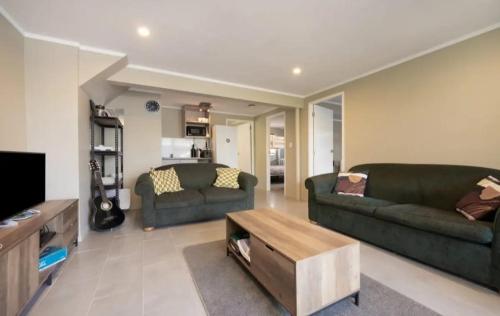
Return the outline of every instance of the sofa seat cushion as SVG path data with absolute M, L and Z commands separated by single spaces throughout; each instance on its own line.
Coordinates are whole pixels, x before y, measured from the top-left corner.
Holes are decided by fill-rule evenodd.
M 377 207 L 393 205 L 396 203 L 388 201 L 367 197 L 361 197 L 344 195 L 340 195 L 333 193 L 322 193 L 316 195 L 317 204 L 331 205 L 335 207 L 340 209 L 358 213 L 365 215 L 372 216 L 374 212 Z
M 204 197 L 198 190 L 192 189 L 187 189 L 177 192 L 172 192 L 164 193 L 160 195 L 155 198 L 155 209 L 165 209 L 183 207 L 187 207 L 199 205 L 204 203 Z
M 493 231 L 492 224 L 488 222 L 478 221 L 470 221 L 457 212 L 450 211 L 412 204 L 399 204 L 395 205 L 377 208 L 375 212 L 374 217 L 410 227 L 438 234 L 443 235 L 481 244 L 488 244 L 492 242 L 493 236 Z
M 216 203 L 238 201 L 247 198 L 247 194 L 244 190 L 238 189 L 226 188 L 212 187 L 208 187 L 200 190 L 202 195 L 203 195 L 206 203 Z

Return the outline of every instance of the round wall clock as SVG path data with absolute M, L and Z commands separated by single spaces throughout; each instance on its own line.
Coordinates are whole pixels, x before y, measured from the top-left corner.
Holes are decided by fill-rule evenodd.
M 150 100 L 146 102 L 145 107 L 148 112 L 158 112 L 160 108 L 160 104 L 156 101 L 154 100 Z

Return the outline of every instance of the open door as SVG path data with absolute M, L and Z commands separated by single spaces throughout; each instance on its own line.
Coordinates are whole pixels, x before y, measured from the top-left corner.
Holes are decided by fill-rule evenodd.
M 285 112 L 281 112 L 266 117 L 266 134 L 267 164 L 266 168 L 267 178 L 266 190 L 271 191 L 278 192 L 285 195 L 285 186 L 286 170 L 285 166 L 286 162 L 285 152 L 286 126 Z
M 314 143 L 313 160 L 314 175 L 329 173 L 333 173 L 333 165 L 334 161 L 333 146 L 334 131 L 333 122 L 333 110 L 319 105 L 314 105 L 314 110 L 313 114 L 314 122 L 313 132 Z
M 315 175 L 338 172 L 343 164 L 343 116 L 343 93 L 329 99 L 320 101 L 316 103 L 311 104 L 311 114 L 312 128 L 309 129 L 311 146 L 309 150 L 310 163 L 309 168 L 310 176 Z

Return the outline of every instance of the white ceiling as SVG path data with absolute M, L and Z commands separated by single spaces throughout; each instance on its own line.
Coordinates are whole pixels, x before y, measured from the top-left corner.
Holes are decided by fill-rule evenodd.
M 224 0 L 163 1 L 155 0 L 0 0 L 0 4 L 20 25 L 25 31 L 78 42 L 83 45 L 122 52 L 128 54 L 130 63 L 300 95 L 306 95 L 462 37 L 500 22 L 500 0 L 494 0 L 261 0 L 246 1 Z M 150 28 L 152 37 L 145 39 L 137 36 L 136 28 L 143 25 Z M 297 65 L 303 68 L 302 76 L 293 76 L 290 70 Z
M 197 105 L 201 102 L 210 102 L 213 107 L 212 111 L 215 113 L 223 113 L 237 115 L 254 117 L 273 110 L 277 107 L 275 107 L 265 104 L 250 102 L 242 100 L 232 99 L 184 92 L 168 90 L 165 90 L 161 92 L 160 102 L 161 106 L 172 107 L 180 109 L 185 105 Z M 255 106 L 249 107 L 248 104 L 255 104 Z

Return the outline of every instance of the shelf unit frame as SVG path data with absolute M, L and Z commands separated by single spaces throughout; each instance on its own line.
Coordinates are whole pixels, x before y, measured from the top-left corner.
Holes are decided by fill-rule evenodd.
M 106 164 L 106 157 L 110 156 L 114 157 L 114 183 L 111 185 L 105 185 L 103 189 L 108 190 L 114 189 L 116 202 L 119 204 L 119 190 L 123 188 L 123 154 L 124 146 L 123 123 L 116 117 L 108 117 L 96 116 L 93 111 L 90 118 L 91 124 L 91 144 L 90 155 L 91 159 L 99 161 L 101 168 L 101 174 L 104 176 L 107 169 Z M 96 132 L 99 136 L 99 143 L 103 145 L 105 144 L 106 129 L 114 129 L 114 151 L 101 151 L 95 150 L 96 142 Z M 97 196 L 98 190 L 95 179 L 91 175 L 91 199 L 93 200 Z

